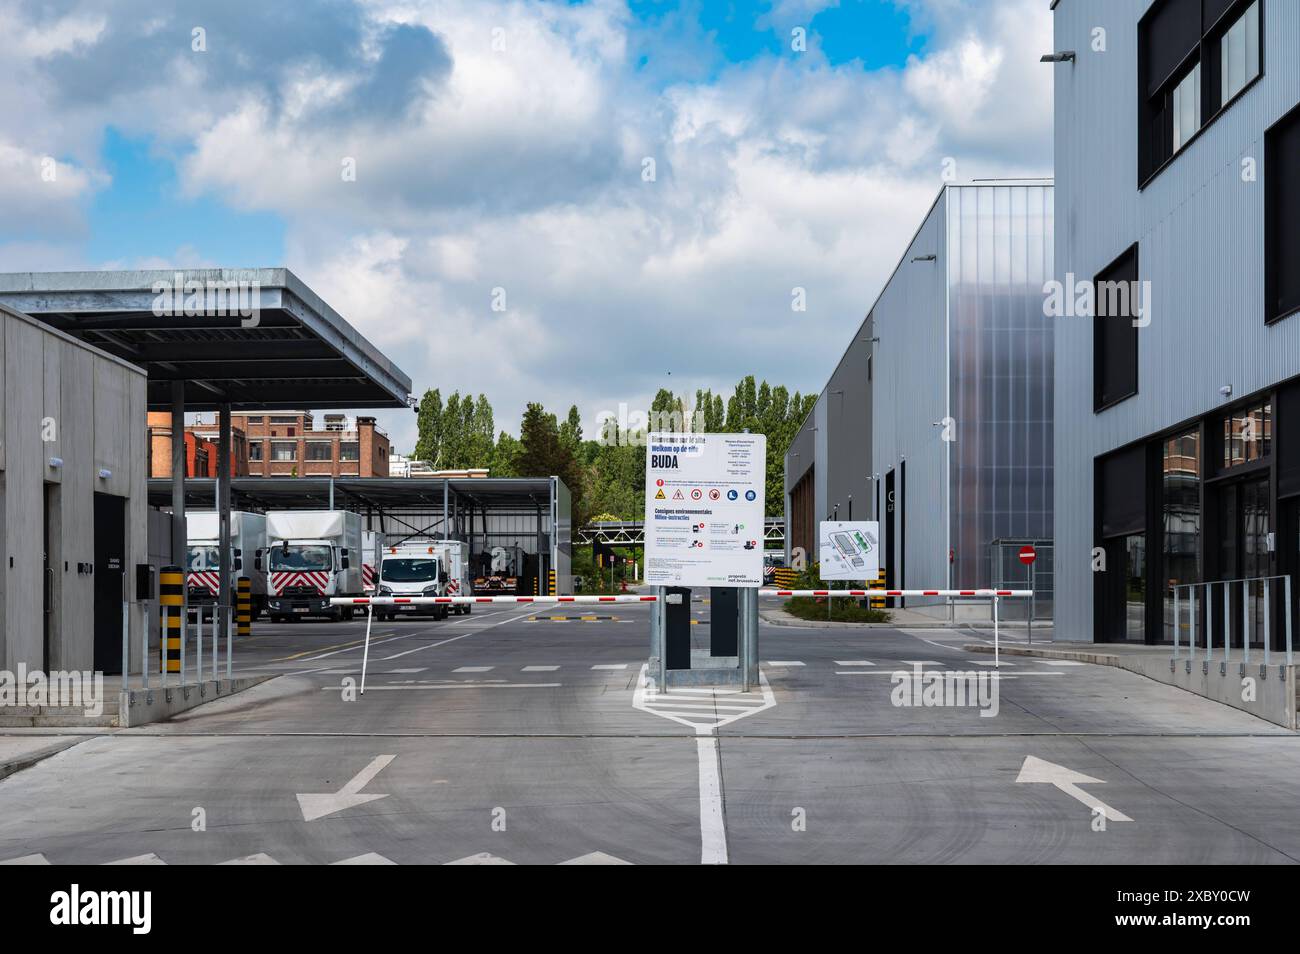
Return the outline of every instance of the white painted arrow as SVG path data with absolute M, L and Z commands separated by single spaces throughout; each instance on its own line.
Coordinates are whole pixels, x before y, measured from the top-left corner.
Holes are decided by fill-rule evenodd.
M 379 755 L 336 793 L 306 794 L 296 794 L 305 820 L 309 821 L 324 817 L 355 806 L 386 797 L 388 794 L 362 794 L 360 790 L 394 759 L 396 755 Z
M 1043 783 L 1053 785 L 1062 791 L 1113 821 L 1133 821 L 1130 817 L 1115 809 L 1078 787 L 1084 784 L 1105 784 L 1104 781 L 1069 769 L 1065 767 L 1031 756 L 1027 756 L 1016 779 L 1017 783 Z

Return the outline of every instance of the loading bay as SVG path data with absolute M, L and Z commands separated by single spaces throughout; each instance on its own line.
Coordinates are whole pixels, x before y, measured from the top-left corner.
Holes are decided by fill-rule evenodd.
M 236 654 L 239 671 L 278 677 L 162 724 L 115 730 L 4 729 L 5 751 L 60 747 L 57 753 L 0 780 L 0 862 L 29 864 L 868 863 L 1287 863 L 1300 859 L 1300 829 L 1291 823 L 1300 769 L 1300 741 L 1292 733 L 1235 710 L 1115 668 L 1018 656 L 1000 667 L 997 714 L 976 706 L 897 705 L 895 672 L 988 671 L 991 656 L 962 649 L 987 637 L 970 630 L 761 627 L 762 686 L 748 694 L 719 689 L 650 691 L 644 682 L 649 606 L 623 603 L 612 607 L 476 606 L 471 616 L 375 622 L 365 696 L 357 696 L 365 622 L 258 624 Z M 708 603 L 692 604 L 701 646 L 707 639 Z

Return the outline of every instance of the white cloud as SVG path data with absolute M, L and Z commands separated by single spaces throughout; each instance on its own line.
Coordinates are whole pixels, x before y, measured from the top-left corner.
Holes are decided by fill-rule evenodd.
M 819 389 L 939 188 L 942 158 L 954 156 L 963 177 L 1050 173 L 1050 74 L 1036 60 L 1050 45 L 1050 16 L 1042 0 L 987 4 L 926 0 L 908 6 L 928 35 L 925 53 L 902 67 L 866 72 L 859 63 L 831 66 L 816 48 L 797 58 L 762 58 L 705 76 L 683 51 L 701 49 L 698 30 L 649 43 L 623 5 L 609 0 L 572 6 L 523 0 L 495 3 L 366 0 L 353 58 L 331 58 L 329 37 L 305 37 L 306 53 L 273 69 L 244 50 L 251 74 L 215 83 L 211 65 L 180 51 L 140 87 L 42 112 L 26 127 L 52 148 L 81 158 L 84 179 L 61 202 L 66 210 L 107 181 L 93 172 L 95 133 L 109 123 L 152 134 L 181 152 L 180 183 L 189 195 L 214 194 L 240 209 L 273 211 L 286 221 L 286 263 L 425 387 L 486 393 L 503 428 L 515 429 L 525 402 L 537 399 L 561 414 L 575 402 L 591 428 L 599 410 L 645 405 L 658 387 L 728 389 L 746 372 L 806 390 Z M 393 24 L 422 24 L 446 50 L 449 66 L 424 80 L 409 112 L 395 119 L 354 100 L 378 54 L 374 38 Z M 30 39 L 0 45 L 0 108 L 32 95 L 53 104 L 57 92 L 36 51 L 55 47 Z M 63 43 L 92 76 L 93 55 L 110 41 L 84 25 Z M 382 415 L 401 450 L 414 443 L 414 414 Z M 827 2 L 794 0 L 773 10 L 774 21 L 811 16 Z M 792 287 L 807 289 L 809 311 L 790 311 Z M 0 145 L 22 125 L 12 114 L 0 117 Z M 23 199 L 0 181 L 0 214 Z M 491 311 L 491 293 L 506 288 L 508 311 Z M 356 159 L 356 182 L 340 177 L 343 157 Z M 655 159 L 656 181 L 642 181 L 642 159 Z M 682 28 L 677 15 L 664 17 L 665 28 Z M 209 42 L 230 42 L 214 27 Z M 506 49 L 492 49 L 497 27 Z

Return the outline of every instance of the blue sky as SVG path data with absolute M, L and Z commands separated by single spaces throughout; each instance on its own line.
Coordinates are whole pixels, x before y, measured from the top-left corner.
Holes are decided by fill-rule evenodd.
M 278 215 L 268 212 L 240 212 L 229 208 L 213 195 L 184 196 L 172 156 L 152 154 L 148 139 L 129 139 L 112 126 L 105 131 L 101 164 L 112 177 L 112 186 L 95 194 L 88 213 L 89 233 L 85 254 L 89 263 L 169 258 L 179 249 L 190 249 L 199 261 L 230 267 L 263 267 L 283 264 L 285 225 Z
M 500 428 L 514 431 L 527 402 L 563 413 L 574 404 L 589 425 L 605 412 L 646 407 L 670 369 L 676 390 L 727 392 L 748 373 L 804 392 L 820 388 L 955 163 L 959 179 L 1051 174 L 1051 74 L 1037 59 L 1052 43 L 1046 0 L 403 0 L 304 0 L 291 6 L 258 0 L 153 0 L 146 20 L 135 0 L 0 0 L 9 20 L 0 35 L 0 267 L 6 270 L 186 266 L 287 266 L 411 376 L 417 395 L 427 388 L 488 394 Z M 379 415 L 400 448 L 414 442 L 413 414 Z M 57 181 L 39 175 L 48 157 L 60 157 Z M 806 29 L 807 50 L 790 48 L 795 26 Z M 206 29 L 206 49 L 192 48 L 194 27 Z M 508 308 L 494 310 L 495 289 L 507 291 Z M 345 160 L 355 161 L 356 177 L 340 177 Z M 796 289 L 807 310 L 791 311 Z
M 213 194 L 187 195 L 178 178 L 176 164 L 183 156 L 174 145 L 162 147 L 150 136 L 131 137 L 110 125 L 104 131 L 100 165 L 112 178 L 111 186 L 96 193 L 87 211 L 88 237 L 83 253 L 87 264 L 157 260 L 171 264 L 179 251 L 201 262 L 233 267 L 280 265 L 286 261 L 285 222 L 273 212 L 242 212 L 229 207 Z M 713 60 L 706 72 L 711 79 L 727 67 L 763 59 L 795 59 L 786 18 L 774 17 L 771 0 L 715 0 L 701 3 L 679 0 L 633 0 L 629 4 L 645 47 L 652 50 L 674 42 L 673 32 L 683 16 L 699 27 L 709 42 Z M 889 0 L 841 0 L 803 20 L 809 47 L 819 48 L 829 66 L 854 65 L 865 71 L 902 67 L 910 54 L 924 53 L 925 34 L 914 32 L 906 9 Z M 653 62 L 641 62 L 638 68 L 653 68 Z

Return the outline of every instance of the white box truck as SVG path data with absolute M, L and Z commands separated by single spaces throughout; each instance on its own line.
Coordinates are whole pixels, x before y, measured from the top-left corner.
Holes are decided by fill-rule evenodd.
M 353 618 L 353 608 L 330 606 L 330 597 L 359 597 L 364 595 L 362 560 L 363 538 L 363 519 L 358 513 L 336 511 L 272 511 L 267 514 L 267 610 L 273 622 L 321 615 L 336 620 Z
M 188 511 L 186 515 L 187 543 L 186 581 L 188 602 L 191 607 L 207 607 L 216 603 L 220 577 L 219 556 L 219 514 L 215 511 Z M 252 600 L 252 614 L 255 619 L 264 610 L 267 593 L 267 582 L 264 570 L 264 552 L 266 545 L 266 520 L 265 515 L 231 510 L 230 517 L 231 555 L 231 604 L 234 605 L 238 577 L 249 577 Z
M 363 554 L 362 559 L 363 581 L 363 588 L 367 594 L 373 595 L 376 583 L 376 571 L 379 560 L 379 552 L 383 545 L 382 535 L 378 531 L 367 530 L 363 532 Z
M 448 579 L 446 548 L 441 542 L 429 539 L 409 539 L 393 546 L 386 547 L 382 550 L 378 579 L 380 597 L 435 597 L 447 595 Z M 402 616 L 431 616 L 438 620 L 448 617 L 449 605 L 398 604 L 391 606 L 375 606 L 376 619 L 392 619 Z
M 470 562 L 468 545 L 462 541 L 445 539 L 435 542 L 444 549 L 448 577 L 447 596 L 474 596 L 474 580 Z M 472 608 L 471 604 L 456 604 L 450 608 L 455 614 L 468 615 Z

